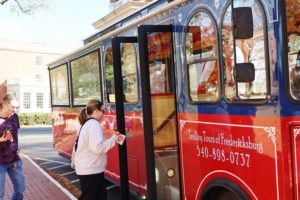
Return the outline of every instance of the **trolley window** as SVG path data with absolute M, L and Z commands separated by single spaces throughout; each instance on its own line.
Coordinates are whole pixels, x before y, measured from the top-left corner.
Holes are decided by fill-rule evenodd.
M 105 56 L 105 76 L 106 86 L 107 98 L 108 102 L 113 103 L 115 102 L 115 94 L 114 79 L 113 62 L 112 50 L 112 46 L 111 45 L 106 49 Z
M 234 63 L 233 42 L 232 31 L 231 6 L 228 7 L 223 19 L 222 28 L 222 38 L 223 60 L 223 67 L 225 86 L 225 96 L 228 101 L 247 100 L 261 100 L 267 98 L 268 88 L 268 83 L 267 79 L 268 73 L 267 67 L 266 42 L 266 30 L 265 19 L 262 7 L 257 1 L 236 1 L 233 7 L 251 7 L 253 16 L 253 28 L 254 34 L 252 38 L 248 39 L 236 39 L 236 59 L 237 63 L 252 63 L 254 66 L 254 70 L 255 76 L 254 81 L 244 83 L 235 83 L 234 72 Z M 234 89 L 236 84 L 238 87 L 238 92 Z
M 189 22 L 186 33 L 186 59 L 188 75 L 188 90 L 190 97 L 192 101 L 201 102 L 214 102 L 218 100 L 220 92 L 219 91 L 219 71 L 217 53 L 217 35 L 216 24 L 209 14 L 201 11 L 197 13 L 193 16 Z
M 71 79 L 73 95 L 73 105 L 77 106 L 80 105 L 85 105 L 89 100 L 94 98 L 101 99 L 100 75 L 99 66 L 99 51 L 93 51 L 93 52 L 83 56 L 71 62 Z
M 121 48 L 122 69 L 123 83 L 123 90 L 125 99 L 125 102 L 137 102 L 138 98 L 137 77 L 137 73 L 136 68 L 137 70 L 136 59 L 136 53 L 135 49 L 134 44 L 130 43 L 124 43 Z
M 50 70 L 50 75 L 51 91 L 52 105 L 56 105 L 60 106 L 61 105 L 69 105 L 69 98 L 68 85 L 68 81 L 67 64 L 63 64 L 63 65 L 57 67 Z
M 289 79 L 289 83 L 290 93 L 293 98 L 299 100 L 300 98 L 300 13 L 299 0 L 287 0 L 286 5 L 287 28 L 288 40 L 288 63 Z
M 172 37 L 171 33 L 167 32 L 159 32 L 157 33 L 152 33 L 148 34 L 148 46 L 149 56 L 148 54 L 149 63 L 150 83 L 151 93 L 159 95 L 163 94 L 172 93 L 174 90 L 172 72 L 173 68 L 171 67 L 172 61 L 172 47 L 171 40 L 172 42 Z

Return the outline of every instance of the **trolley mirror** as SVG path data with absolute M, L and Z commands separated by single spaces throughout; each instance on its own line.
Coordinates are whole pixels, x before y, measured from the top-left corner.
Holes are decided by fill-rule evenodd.
M 242 83 L 246 82 L 250 82 L 254 81 L 255 77 L 255 69 L 253 64 L 251 63 L 239 63 L 237 64 L 236 65 L 236 81 L 238 82 L 242 82 Z
M 234 35 L 235 39 L 248 39 L 253 37 L 253 22 L 252 11 L 250 7 L 239 7 L 233 9 L 233 17 L 234 31 Z

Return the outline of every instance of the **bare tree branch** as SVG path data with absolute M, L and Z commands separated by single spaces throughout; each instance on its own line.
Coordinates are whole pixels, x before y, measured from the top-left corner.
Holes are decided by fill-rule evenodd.
M 17 4 L 22 13 L 28 14 L 32 11 L 31 10 L 25 9 L 23 7 L 18 0 L 14 0 Z
M 2 5 L 3 5 L 9 0 L 1 0 L 0 3 Z
M 52 1 L 48 0 L 14 0 L 12 4 L 10 4 L 10 8 L 11 12 L 14 12 L 18 14 L 18 15 L 21 13 L 28 15 L 30 15 L 34 14 L 37 10 L 42 10 L 40 9 L 48 10 L 49 8 L 51 2 L 52 4 Z M 5 3 L 9 1 L 10 0 L 0 0 L 0 5 L 4 5 Z

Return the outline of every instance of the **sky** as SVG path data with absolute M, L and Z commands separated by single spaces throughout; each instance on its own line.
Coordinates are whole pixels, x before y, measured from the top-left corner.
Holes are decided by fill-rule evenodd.
M 30 16 L 23 14 L 12 13 L 9 6 L 15 2 L 13 0 L 9 0 L 6 4 L 0 6 L 0 39 L 10 39 L 37 42 L 49 44 L 50 43 L 71 45 L 77 48 L 82 46 L 82 40 L 92 35 L 98 31 L 92 27 L 92 23 L 109 13 L 109 0 L 87 0 L 83 1 L 73 0 L 49 0 L 51 3 L 49 9 L 35 12 L 34 14 Z

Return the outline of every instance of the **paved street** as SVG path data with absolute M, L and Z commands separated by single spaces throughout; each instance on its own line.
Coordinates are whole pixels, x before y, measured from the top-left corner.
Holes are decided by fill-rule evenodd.
M 47 169 L 57 173 L 69 180 L 71 184 L 78 188 L 80 187 L 79 182 L 74 170 L 70 168 L 70 162 L 69 160 L 58 155 L 57 151 L 53 148 L 52 135 L 52 128 L 48 127 L 42 127 L 40 128 L 21 128 L 19 132 L 19 141 L 20 145 L 21 153 L 27 155 L 37 163 L 39 164 L 43 164 Z M 120 190 L 119 186 L 107 181 L 108 199 L 113 200 L 121 199 L 120 194 Z M 139 199 L 136 197 L 131 195 L 130 199 Z
M 27 154 L 28 155 L 35 159 L 42 158 L 57 161 L 63 162 L 68 164 L 69 160 L 59 156 L 53 147 L 53 143 L 52 128 L 50 127 L 44 127 L 40 128 L 21 128 L 19 131 L 19 137 L 21 153 Z

